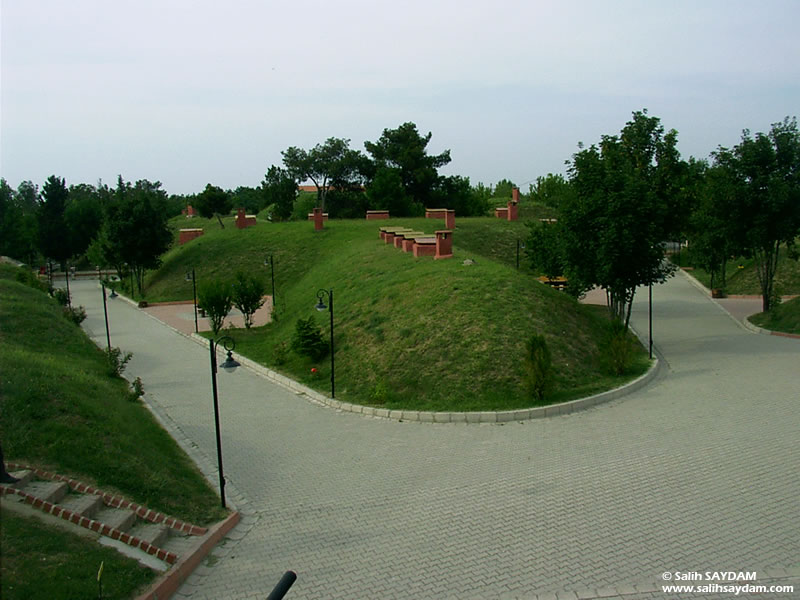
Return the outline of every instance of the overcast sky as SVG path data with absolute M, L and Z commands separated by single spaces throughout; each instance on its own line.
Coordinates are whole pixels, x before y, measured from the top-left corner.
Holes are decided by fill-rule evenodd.
M 281 151 L 292 145 L 309 148 L 331 136 L 349 138 L 354 149 L 405 122 L 414 121 L 422 133 L 433 132 L 429 153 L 451 149 L 452 162 L 441 171 L 490 184 L 507 177 L 527 191 L 527 183 L 549 172 L 561 172 L 580 142 L 596 143 L 602 135 L 618 133 L 635 110 L 646 108 L 668 129 L 678 129 L 681 155 L 704 158 L 719 145 L 736 145 L 744 128 L 766 132 L 772 123 L 800 113 L 800 0 L 711 1 L 653 0 L 644 1 L 378 0 L 249 0 L 1 0 L 2 51 L 0 78 L 0 173 L 14 188 L 24 179 L 41 185 L 51 173 L 67 178 L 67 183 L 147 179 L 161 181 L 168 193 L 199 193 L 208 182 L 226 188 L 258 185 L 271 164 L 281 164 Z

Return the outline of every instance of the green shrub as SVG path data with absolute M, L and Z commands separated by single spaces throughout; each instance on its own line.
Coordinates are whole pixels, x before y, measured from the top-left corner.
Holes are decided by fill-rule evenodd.
M 73 307 L 67 306 L 63 306 L 63 314 L 67 319 L 71 321 L 77 325 L 79 325 L 88 317 L 83 306 Z
M 230 283 L 218 280 L 211 280 L 200 285 L 198 289 L 198 307 L 206 312 L 210 322 L 214 336 L 218 334 L 223 325 L 224 319 L 228 314 L 233 306 L 232 289 Z
M 371 403 L 381 405 L 385 404 L 388 399 L 389 395 L 389 390 L 387 385 L 385 381 L 381 380 L 373 387 L 370 393 L 370 399 Z
M 30 270 L 21 266 L 15 276 L 16 281 L 17 281 L 38 290 L 46 292 L 48 291 L 48 284 L 38 279 L 38 277 Z
M 250 329 L 252 325 L 254 313 L 264 304 L 264 295 L 266 288 L 265 284 L 259 279 L 243 272 L 238 272 L 232 287 L 232 299 L 233 305 L 243 313 L 245 329 Z
M 70 295 L 65 289 L 61 288 L 54 288 L 52 294 L 56 301 L 62 306 L 67 306 L 70 302 Z
M 614 320 L 610 324 L 607 332 L 601 346 L 601 362 L 604 371 L 611 375 L 617 376 L 625 374 L 630 368 L 633 361 L 635 348 L 629 332 L 626 326 L 618 320 Z
M 273 350 L 273 361 L 275 365 L 280 366 L 286 364 L 288 357 L 288 347 L 286 341 L 278 343 Z
M 108 374 L 113 377 L 120 377 L 124 371 L 128 362 L 134 355 L 130 352 L 122 353 L 121 349 L 116 346 L 105 351 L 108 369 Z
M 144 390 L 143 383 L 140 377 L 136 377 L 134 381 L 131 384 L 131 389 L 129 399 L 132 401 L 138 401 L 144 394 Z
M 546 340 L 543 335 L 533 334 L 526 344 L 524 361 L 525 373 L 525 382 L 528 394 L 538 402 L 542 402 L 551 389 L 553 381 L 552 366 L 552 358 Z
M 329 349 L 328 344 L 324 339 L 320 328 L 316 323 L 313 316 L 306 319 L 298 319 L 296 323 L 295 332 L 292 341 L 292 350 L 302 356 L 306 356 L 316 361 L 326 356 Z

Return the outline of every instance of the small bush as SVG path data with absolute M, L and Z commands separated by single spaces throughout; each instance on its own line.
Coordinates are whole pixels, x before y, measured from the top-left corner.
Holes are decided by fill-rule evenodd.
M 48 291 L 48 285 L 46 282 L 42 281 L 29 269 L 22 267 L 17 272 L 15 276 L 16 281 L 17 281 L 35 289 L 46 292 Z
M 129 399 L 132 401 L 136 401 L 144 395 L 144 390 L 143 383 L 140 377 L 136 377 L 136 378 L 131 384 L 131 389 Z
M 602 343 L 601 352 L 601 360 L 603 369 L 609 374 L 617 376 L 625 374 L 631 366 L 634 355 L 634 345 L 627 328 L 623 323 L 616 320 L 611 323 Z
M 238 272 L 232 287 L 232 302 L 243 314 L 245 328 L 250 329 L 253 322 L 253 315 L 264 303 L 265 284 L 260 279 L 242 272 Z
M 52 295 L 58 303 L 62 306 L 67 306 L 70 302 L 70 296 L 66 290 L 62 288 L 53 288 Z
M 525 383 L 529 395 L 537 401 L 541 402 L 549 392 L 552 387 L 552 358 L 544 336 L 535 334 L 527 341 L 524 361 L 525 371 Z
M 222 327 L 224 320 L 230 311 L 233 305 L 232 292 L 232 286 L 227 282 L 216 280 L 211 280 L 199 286 L 198 293 L 198 307 L 206 313 L 210 321 L 214 336 L 217 335 Z
M 128 362 L 134 355 L 130 352 L 122 353 L 121 349 L 117 347 L 115 347 L 105 351 L 108 368 L 108 374 L 113 377 L 120 377 L 124 371 Z
M 273 350 L 273 360 L 274 364 L 279 366 L 283 365 L 287 362 L 288 358 L 288 346 L 286 342 L 281 342 L 275 346 Z
M 321 330 L 312 316 L 306 319 L 298 319 L 296 323 L 295 333 L 292 340 L 292 350 L 300 355 L 309 357 L 313 360 L 317 361 L 326 356 L 329 350 L 328 343 L 324 340 Z
M 83 306 L 74 307 L 64 306 L 62 310 L 65 317 L 77 325 L 79 325 L 88 317 Z
M 370 399 L 371 403 L 381 405 L 385 404 L 388 399 L 389 395 L 389 390 L 387 385 L 385 381 L 381 380 L 373 387 L 370 393 Z

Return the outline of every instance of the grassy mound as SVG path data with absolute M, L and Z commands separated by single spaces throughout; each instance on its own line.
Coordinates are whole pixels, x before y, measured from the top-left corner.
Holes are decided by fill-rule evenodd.
M 647 368 L 646 356 L 638 354 L 635 366 L 623 378 L 606 376 L 601 366 L 602 342 L 607 328 L 603 314 L 541 284 L 531 276 L 515 270 L 516 241 L 526 231 L 523 224 L 486 219 L 456 219 L 455 258 L 442 261 L 415 257 L 381 242 L 375 221 L 331 221 L 319 233 L 307 222 L 277 224 L 263 223 L 245 230 L 207 226 L 205 235 L 164 255 L 164 266 L 148 280 L 148 301 L 191 299 L 191 285 L 183 275 L 194 266 L 198 280 L 233 276 L 239 268 L 259 275 L 269 282 L 269 269 L 263 265 L 266 254 L 274 254 L 278 321 L 264 327 L 235 333 L 237 351 L 325 393 L 329 391 L 329 357 L 313 362 L 289 351 L 296 321 L 313 315 L 326 337 L 329 332 L 329 314 L 314 311 L 318 289 L 334 289 L 337 398 L 348 402 L 421 410 L 500 410 L 531 406 L 536 403 L 526 395 L 521 358 L 526 341 L 534 334 L 544 335 L 551 350 L 556 373 L 554 391 L 548 402 L 583 396 L 616 386 Z M 441 220 L 397 219 L 390 223 L 429 232 L 442 228 Z M 463 265 L 464 258 L 472 258 L 476 264 Z
M 15 280 L 18 269 L 0 264 L 0 372 L 4 373 L 0 385 L 0 435 L 6 460 L 35 463 L 45 469 L 71 476 L 109 491 L 116 491 L 135 501 L 194 523 L 207 524 L 224 516 L 217 497 L 191 461 L 140 402 L 131 400 L 127 381 L 109 375 L 106 356 L 79 328 L 62 316 L 60 306 L 43 292 Z
M 784 333 L 800 334 L 800 296 L 775 307 L 771 310 L 765 313 L 760 313 L 752 316 L 748 319 L 756 325 L 763 328 Z

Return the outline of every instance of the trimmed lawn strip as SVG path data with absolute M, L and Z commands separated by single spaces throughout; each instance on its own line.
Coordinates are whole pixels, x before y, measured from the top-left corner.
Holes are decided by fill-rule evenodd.
M 2 509 L 2 527 L 0 531 L 0 544 L 2 548 L 2 597 L 7 600 L 71 600 L 75 598 L 98 598 L 97 573 L 103 562 L 102 588 L 104 600 L 124 600 L 132 597 L 135 592 L 154 581 L 158 574 L 150 569 L 142 566 L 138 562 L 92 540 L 43 523 L 37 518 L 21 516 L 10 510 Z
M 62 316 L 60 307 L 44 293 L 12 280 L 16 269 L 3 266 L 0 275 L 0 368 L 4 375 L 0 383 L 0 435 L 6 460 L 32 464 L 85 482 L 183 520 L 201 525 L 217 521 L 226 515 L 214 491 L 188 457 L 140 402 L 131 400 L 128 383 L 121 378 L 109 376 L 105 354 L 77 327 Z

